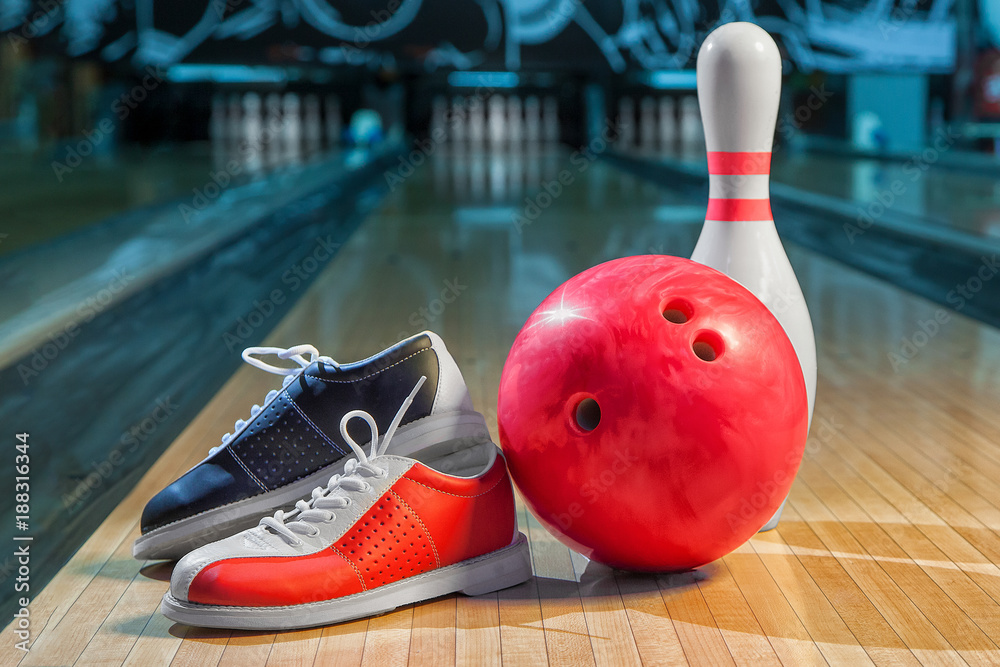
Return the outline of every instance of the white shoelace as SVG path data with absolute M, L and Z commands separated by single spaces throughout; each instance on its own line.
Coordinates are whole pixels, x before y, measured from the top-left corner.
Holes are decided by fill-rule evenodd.
M 275 374 L 285 376 L 282 383 L 282 390 L 292 382 L 313 362 L 320 360 L 339 369 L 339 364 L 329 357 L 321 356 L 314 346 L 306 344 L 301 344 L 290 348 L 262 347 L 248 347 L 242 353 L 242 357 L 245 362 L 257 368 Z M 269 404 L 276 398 L 280 390 L 270 390 L 266 396 L 262 406 L 256 404 L 252 406 L 250 418 L 246 420 L 240 419 L 235 422 L 234 432 L 223 435 L 220 445 L 210 448 L 209 456 L 213 455 L 220 449 L 225 446 L 244 430 L 249 423 Z M 282 359 L 291 359 L 298 364 L 299 368 L 289 368 L 270 365 L 252 356 L 272 354 Z M 301 355 L 308 354 L 308 359 Z
M 384 479 L 389 472 L 375 463 L 378 458 L 384 455 L 391 440 L 403 417 L 426 379 L 423 375 L 418 381 L 395 415 L 380 444 L 377 424 L 371 414 L 362 410 L 353 410 L 344 415 L 340 424 L 340 433 L 356 456 L 345 463 L 344 474 L 334 474 L 327 484 L 314 489 L 309 500 L 296 501 L 295 509 L 288 512 L 279 510 L 272 516 L 263 517 L 258 526 L 271 529 L 292 546 L 299 546 L 304 543 L 296 534 L 313 537 L 319 534 L 319 529 L 311 523 L 331 523 L 336 518 L 331 510 L 344 509 L 352 503 L 351 499 L 345 495 L 336 495 L 338 490 L 368 493 L 374 488 L 366 481 L 366 477 Z M 347 424 L 353 418 L 360 418 L 367 422 L 371 433 L 371 451 L 368 456 L 347 432 Z M 285 522 L 294 517 L 295 521 Z

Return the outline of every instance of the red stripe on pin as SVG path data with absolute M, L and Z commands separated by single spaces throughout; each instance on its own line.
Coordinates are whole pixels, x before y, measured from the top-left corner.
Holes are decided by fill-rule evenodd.
M 772 220 L 772 216 L 769 199 L 732 199 L 710 198 L 705 219 L 719 221 L 749 221 Z
M 770 171 L 771 152 L 733 152 L 713 151 L 707 153 L 709 175 L 768 175 Z

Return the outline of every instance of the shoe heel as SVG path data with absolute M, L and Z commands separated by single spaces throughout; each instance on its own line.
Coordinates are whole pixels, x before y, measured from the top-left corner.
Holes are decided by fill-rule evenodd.
M 470 583 L 459 591 L 465 595 L 474 596 L 485 594 L 520 584 L 531 578 L 532 571 L 529 546 L 523 533 L 519 533 L 515 543 L 477 563 L 468 572 Z

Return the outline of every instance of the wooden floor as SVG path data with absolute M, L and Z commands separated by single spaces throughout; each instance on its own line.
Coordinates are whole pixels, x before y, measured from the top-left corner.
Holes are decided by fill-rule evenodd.
M 539 664 L 580 665 L 679 664 L 999 664 L 1000 651 L 1000 333 L 952 313 L 910 360 L 894 368 L 889 357 L 933 319 L 938 307 L 815 256 L 790 249 L 817 327 L 820 371 L 817 406 L 807 454 L 779 530 L 756 537 L 736 552 L 691 574 L 655 577 L 618 573 L 570 554 L 521 508 L 520 528 L 529 535 L 536 577 L 522 586 L 479 598 L 451 597 L 404 608 L 380 617 L 324 628 L 278 634 L 205 630 L 172 624 L 156 611 L 170 574 L 170 564 L 133 561 L 131 554 L 141 508 L 151 496 L 197 461 L 276 383 L 274 377 L 245 366 L 235 375 L 32 604 L 33 649 L 26 655 L 14 650 L 10 627 L 3 632 L 0 664 L 254 665 Z M 460 364 L 474 400 L 494 426 L 496 391 L 504 357 L 522 321 L 553 286 L 586 266 L 619 255 L 649 252 L 689 254 L 698 226 L 679 221 L 675 198 L 596 162 L 579 175 L 566 154 L 533 164 L 550 170 L 574 169 L 575 182 L 518 235 L 508 215 L 525 204 L 507 164 L 487 164 L 483 173 L 504 183 L 476 184 L 441 159 L 414 174 L 356 234 L 266 342 L 283 346 L 309 341 L 341 362 L 361 358 L 424 326 L 441 332 Z M 453 304 L 437 300 L 457 282 Z M 227 355 L 223 341 L 206 341 Z

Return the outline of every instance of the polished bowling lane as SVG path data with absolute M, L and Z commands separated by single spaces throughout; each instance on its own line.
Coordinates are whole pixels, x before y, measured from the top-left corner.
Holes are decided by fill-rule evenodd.
M 988 664 L 1000 660 L 1000 446 L 993 434 L 1000 431 L 1000 331 L 814 253 L 785 244 L 810 309 L 817 338 L 819 375 L 816 410 L 806 455 L 780 526 L 698 571 L 665 577 L 616 572 L 568 551 L 519 504 L 518 527 L 529 536 L 535 578 L 518 587 L 475 598 L 450 596 L 337 626 L 281 633 L 204 630 L 173 624 L 156 611 L 170 574 L 170 563 L 133 561 L 130 546 L 139 532 L 138 509 L 165 484 L 202 458 L 220 436 L 274 385 L 270 376 L 245 366 L 235 372 L 32 603 L 37 638 L 29 655 L 0 652 L 0 664 L 266 664 L 547 663 L 560 665 L 695 664 Z M 705 202 L 687 189 L 659 185 L 598 156 L 591 159 L 560 147 L 521 153 L 442 149 L 392 187 L 263 342 L 282 347 L 308 342 L 340 362 L 361 359 L 425 327 L 441 334 L 465 375 L 476 408 L 485 413 L 495 440 L 497 387 L 506 353 L 527 316 L 560 283 L 589 266 L 615 257 L 651 253 L 689 256 L 700 229 Z M 220 341 L 213 342 L 217 355 L 231 355 Z

